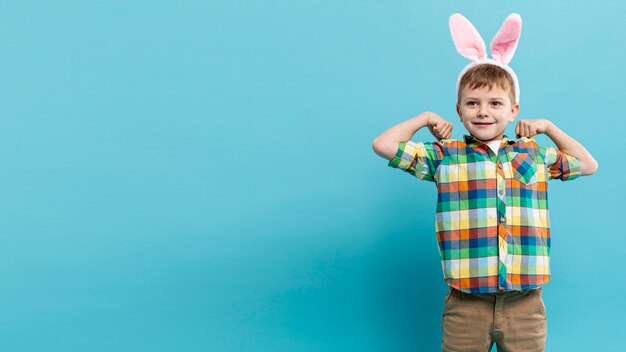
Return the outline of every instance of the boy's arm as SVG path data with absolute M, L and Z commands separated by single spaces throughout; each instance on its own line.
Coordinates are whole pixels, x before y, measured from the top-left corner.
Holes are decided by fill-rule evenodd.
M 568 135 L 549 120 L 543 119 L 535 120 L 520 120 L 516 128 L 516 134 L 523 136 L 530 137 L 535 134 L 540 133 L 546 134 L 556 145 L 558 149 L 567 154 L 576 158 L 580 164 L 581 175 L 592 175 L 597 171 L 598 164 L 591 154 L 586 150 L 584 146 Z
M 400 142 L 405 142 L 411 139 L 415 133 L 423 127 L 428 126 L 432 134 L 439 139 L 445 139 L 450 137 L 452 130 L 452 124 L 433 112 L 425 112 L 421 114 L 401 123 L 391 127 L 373 140 L 372 147 L 376 154 L 388 160 L 392 160 L 395 156 Z

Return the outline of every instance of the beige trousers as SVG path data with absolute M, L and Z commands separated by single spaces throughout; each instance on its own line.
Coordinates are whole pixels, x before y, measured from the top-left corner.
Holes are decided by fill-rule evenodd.
M 448 352 L 488 352 L 495 342 L 498 352 L 527 352 L 544 351 L 547 331 L 546 313 L 543 301 L 541 288 L 523 291 L 512 291 L 490 294 L 469 294 L 450 288 L 445 298 L 442 319 L 442 351 Z

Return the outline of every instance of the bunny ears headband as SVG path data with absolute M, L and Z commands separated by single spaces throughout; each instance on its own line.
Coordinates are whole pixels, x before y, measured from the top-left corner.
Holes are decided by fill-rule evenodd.
M 506 70 L 511 76 L 514 82 L 516 103 L 519 103 L 520 90 L 517 76 L 508 64 L 513 57 L 516 50 L 521 32 L 522 23 L 521 18 L 518 14 L 514 13 L 510 14 L 504 21 L 501 27 L 497 33 L 493 38 L 490 46 L 493 59 L 487 58 L 486 47 L 485 43 L 481 36 L 469 20 L 460 14 L 456 13 L 449 17 L 449 25 L 452 38 L 458 53 L 470 60 L 470 62 L 461 72 L 458 77 L 456 87 L 458 96 L 460 81 L 464 74 L 473 66 L 486 63 L 498 66 Z

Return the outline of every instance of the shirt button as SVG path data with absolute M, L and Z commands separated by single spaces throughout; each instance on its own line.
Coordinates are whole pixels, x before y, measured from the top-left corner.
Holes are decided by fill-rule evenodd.
M 505 222 L 505 217 L 501 216 L 503 217 L 500 217 L 500 221 L 503 222 Z
M 504 190 L 500 189 L 499 192 L 500 195 L 503 195 L 504 194 Z

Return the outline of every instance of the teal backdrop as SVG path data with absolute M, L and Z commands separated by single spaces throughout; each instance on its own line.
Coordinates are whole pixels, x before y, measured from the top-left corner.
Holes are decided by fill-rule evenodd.
M 624 106 L 625 3 L 620 1 L 162 1 L 21 1 L 1 2 L 0 8 L 0 351 L 271 351 L 437 351 L 440 347 L 440 321 L 445 291 L 435 233 L 436 187 L 390 167 L 372 151 L 371 140 L 389 127 L 430 109 L 454 123 L 453 138 L 462 138 L 464 130 L 455 112 L 455 78 L 467 61 L 455 52 L 448 28 L 448 16 L 458 11 L 470 19 L 489 43 L 507 15 L 517 11 L 524 21 L 520 43 L 511 65 L 521 79 L 521 118 L 547 118 L 587 147 L 600 164 L 596 174 L 572 182 L 550 182 L 553 280 L 543 288 L 548 318 L 547 351 L 623 351 L 625 240 L 623 203 L 624 155 L 619 146 L 625 127 Z M 417 132 L 413 140 L 433 140 L 427 130 Z M 545 136 L 537 137 L 543 144 L 553 145 Z

